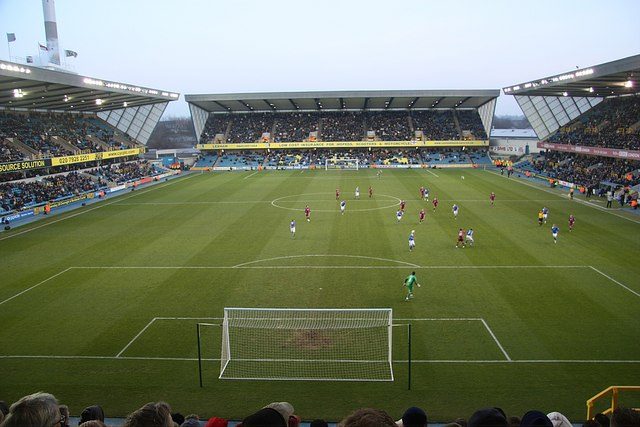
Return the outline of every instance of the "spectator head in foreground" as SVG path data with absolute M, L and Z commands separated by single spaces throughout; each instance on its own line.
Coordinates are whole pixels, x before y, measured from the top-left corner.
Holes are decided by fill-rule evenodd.
M 186 417 L 182 424 L 180 424 L 180 427 L 200 427 L 200 421 L 198 418 L 190 417 L 192 418 Z
M 150 402 L 128 415 L 123 425 L 125 427 L 173 427 L 174 423 L 171 417 L 171 413 L 166 404 Z
M 558 412 L 552 412 L 548 414 L 547 413 L 547 417 L 552 421 L 553 427 L 573 427 L 571 422 L 562 414 Z
M 108 427 L 103 421 L 97 420 L 90 420 L 79 424 L 78 427 Z
M 205 425 L 205 427 L 226 427 L 228 426 L 228 422 L 226 419 L 218 417 L 212 417 L 210 418 L 209 418 Z
M 56 398 L 52 395 L 47 393 L 39 392 L 21 398 L 10 407 L 9 412 L 2 423 L 2 427 L 50 427 L 59 425 L 61 420 L 61 416 Z
M 523 415 L 520 426 L 523 427 L 553 427 L 553 424 L 547 415 L 540 411 L 534 410 L 529 411 Z
M 9 408 L 8 404 L 4 401 L 0 401 L 0 413 L 5 416 L 9 413 Z
M 339 423 L 339 427 L 395 427 L 397 426 L 395 422 L 385 411 L 372 408 L 363 408 L 357 410 L 345 418 Z
M 95 420 L 104 421 L 104 417 L 105 418 L 103 409 L 99 405 L 94 405 L 85 408 L 81 414 L 81 418 L 78 424 L 81 424 L 87 421 Z
M 501 409 L 493 407 L 495 408 L 487 408 L 476 411 L 470 418 L 468 422 L 468 427 L 509 427 L 509 422 L 508 422 L 504 413 Z
M 62 416 L 61 425 L 61 427 L 68 427 L 70 422 L 70 418 L 69 420 L 70 414 L 69 409 L 67 405 L 59 405 L 59 409 Z
M 636 410 L 629 408 L 617 407 L 613 412 L 611 418 L 611 427 L 640 427 L 640 412 Z
M 401 419 L 395 423 L 400 427 L 423 427 L 427 425 L 427 416 L 425 412 L 421 408 L 415 407 L 409 407 L 404 413 Z
M 281 414 L 276 410 L 272 408 L 264 408 L 244 418 L 242 422 L 242 427 L 287 427 L 287 423 Z
M 610 425 L 610 419 L 605 415 L 601 413 L 599 413 L 594 416 L 594 420 L 603 427 L 609 427 Z

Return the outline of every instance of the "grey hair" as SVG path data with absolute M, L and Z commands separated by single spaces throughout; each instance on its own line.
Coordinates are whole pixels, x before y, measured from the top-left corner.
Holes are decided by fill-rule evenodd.
M 23 397 L 11 405 L 9 413 L 3 422 L 2 427 L 52 427 L 60 418 L 59 408 L 57 399 L 49 393 L 38 392 L 33 394 Z

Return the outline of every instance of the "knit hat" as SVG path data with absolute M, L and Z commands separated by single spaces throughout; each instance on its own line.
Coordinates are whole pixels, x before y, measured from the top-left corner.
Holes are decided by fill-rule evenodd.
M 468 427 L 509 427 L 508 421 L 504 415 L 503 411 L 496 408 L 486 408 L 477 411 L 472 415 L 468 422 Z
M 209 419 L 205 425 L 205 427 L 226 427 L 228 426 L 228 422 L 226 419 L 217 417 L 213 417 Z
M 553 427 L 553 424 L 549 418 L 543 412 L 535 410 L 531 410 L 524 414 L 521 421 L 520 427 Z
M 245 418 L 242 422 L 243 427 L 287 427 L 287 424 L 281 414 L 277 410 L 270 408 L 264 408 Z
M 424 427 L 427 423 L 427 416 L 425 412 L 420 408 L 416 407 L 412 407 L 407 409 L 404 413 L 402 417 L 403 427 Z

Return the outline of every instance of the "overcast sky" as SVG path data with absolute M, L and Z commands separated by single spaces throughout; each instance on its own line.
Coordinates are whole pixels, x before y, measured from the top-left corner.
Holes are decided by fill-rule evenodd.
M 75 73 L 187 94 L 268 91 L 423 89 L 495 89 L 529 80 L 618 59 L 640 53 L 640 0 L 532 0 L 433 0 L 285 0 L 55 0 L 60 47 L 78 52 L 78 57 L 67 61 Z M 9 54 L 4 32 L 15 33 L 18 40 L 10 44 L 12 57 L 38 56 L 37 42 L 45 42 L 42 0 L 0 0 L 0 57 L 8 60 Z M 497 114 L 521 114 L 512 97 L 502 95 L 498 101 Z M 171 103 L 164 115 L 188 116 L 188 108 L 182 97 L 179 101 Z

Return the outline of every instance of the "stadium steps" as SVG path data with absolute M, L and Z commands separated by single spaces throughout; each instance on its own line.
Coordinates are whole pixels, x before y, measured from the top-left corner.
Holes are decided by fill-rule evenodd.
M 85 138 L 89 141 L 100 147 L 101 147 L 106 150 L 112 149 L 111 145 L 96 137 L 92 135 L 89 135 Z
M 29 158 L 35 158 L 39 156 L 39 152 L 33 148 L 22 142 L 16 138 L 7 138 L 3 141 L 7 144 L 12 146 L 24 154 Z
M 73 154 L 77 154 L 81 152 L 79 148 L 72 144 L 67 140 L 59 136 L 52 136 L 51 139 L 52 142 L 65 150 L 72 152 Z
M 129 148 L 138 148 L 140 145 L 123 137 L 122 135 L 114 134 L 113 138 L 116 142 Z
M 460 139 L 463 139 L 461 127 L 457 116 L 457 112 L 454 110 L 453 111 L 453 118 L 456 130 L 458 135 Z

